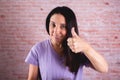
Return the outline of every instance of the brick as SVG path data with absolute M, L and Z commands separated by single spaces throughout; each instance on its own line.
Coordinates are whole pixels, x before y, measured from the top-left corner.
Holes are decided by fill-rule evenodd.
M 48 35 L 45 28 L 45 21 L 46 17 L 51 10 L 52 9 L 57 6 L 61 6 L 66 5 L 72 9 L 75 13 L 76 14 L 79 28 L 80 37 L 84 38 L 89 43 L 98 51 L 105 57 L 109 64 L 109 72 L 104 74 L 99 73 L 89 68 L 84 67 L 83 80 L 119 80 L 120 78 L 120 67 L 119 69 L 120 63 L 120 57 L 119 59 L 120 53 L 119 55 L 120 49 L 120 8 L 120 1 L 118 0 L 106 0 L 108 1 L 102 0 L 97 1 L 93 0 L 76 0 L 72 1 L 68 0 L 62 0 L 58 1 L 54 0 L 50 0 L 50 1 L 46 0 L 42 1 L 43 0 L 0 0 L 0 72 L 0 79 L 3 80 L 26 80 L 28 73 L 28 66 L 24 61 L 25 58 L 32 46 L 36 43 L 44 40 L 48 38 Z

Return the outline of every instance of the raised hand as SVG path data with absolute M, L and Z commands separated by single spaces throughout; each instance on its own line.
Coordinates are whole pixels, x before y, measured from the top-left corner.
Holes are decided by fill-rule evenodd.
M 71 29 L 72 37 L 68 38 L 67 42 L 68 40 L 68 45 L 70 48 L 74 53 L 83 52 L 88 59 L 89 59 L 91 63 L 91 67 L 96 70 L 100 72 L 107 72 L 108 70 L 108 65 L 105 59 L 97 52 L 86 42 L 82 39 L 80 39 L 82 38 L 78 36 L 74 29 L 74 28 Z
M 72 37 L 71 37 L 67 39 L 68 45 L 73 52 L 77 53 L 82 51 L 83 52 L 87 51 L 89 47 L 88 43 L 86 43 L 82 38 L 81 40 L 80 35 L 79 37 L 75 31 L 74 26 L 71 30 Z

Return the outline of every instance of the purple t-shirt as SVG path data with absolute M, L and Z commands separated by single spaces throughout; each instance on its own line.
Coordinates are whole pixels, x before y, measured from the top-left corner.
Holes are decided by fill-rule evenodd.
M 37 44 L 33 46 L 25 60 L 25 62 L 30 63 L 28 64 L 32 64 L 38 66 L 39 66 L 40 70 L 40 75 L 42 79 L 43 80 L 82 80 L 82 70 L 83 66 L 80 66 L 76 75 L 73 73 L 69 71 L 68 67 L 64 65 L 64 59 L 65 61 L 64 57 L 60 57 L 53 48 L 49 39 L 42 42 L 38 43 Z

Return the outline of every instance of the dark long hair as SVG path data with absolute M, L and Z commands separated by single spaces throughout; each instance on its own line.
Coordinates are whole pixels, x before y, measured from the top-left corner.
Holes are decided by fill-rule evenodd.
M 75 54 L 77 53 L 72 52 L 67 44 L 67 39 L 70 37 L 72 37 L 71 30 L 73 26 L 75 28 L 75 32 L 78 34 L 79 34 L 78 31 L 78 29 L 76 17 L 73 11 L 69 8 L 65 6 L 61 7 L 57 7 L 52 10 L 48 15 L 46 19 L 46 29 L 49 35 L 49 24 L 51 16 L 55 14 L 60 14 L 64 16 L 65 17 L 66 25 L 67 34 L 66 35 L 66 39 L 63 41 L 62 46 L 63 46 L 66 59 L 66 63 L 65 61 L 66 66 L 68 66 L 71 72 L 73 72 L 77 73 L 79 66 L 84 64 L 86 62 L 87 58 L 82 52 Z

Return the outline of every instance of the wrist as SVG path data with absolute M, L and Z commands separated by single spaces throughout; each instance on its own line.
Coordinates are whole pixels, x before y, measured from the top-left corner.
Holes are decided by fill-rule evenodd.
M 91 46 L 89 44 L 84 51 L 83 50 L 84 54 L 92 53 L 90 52 L 93 50 Z

